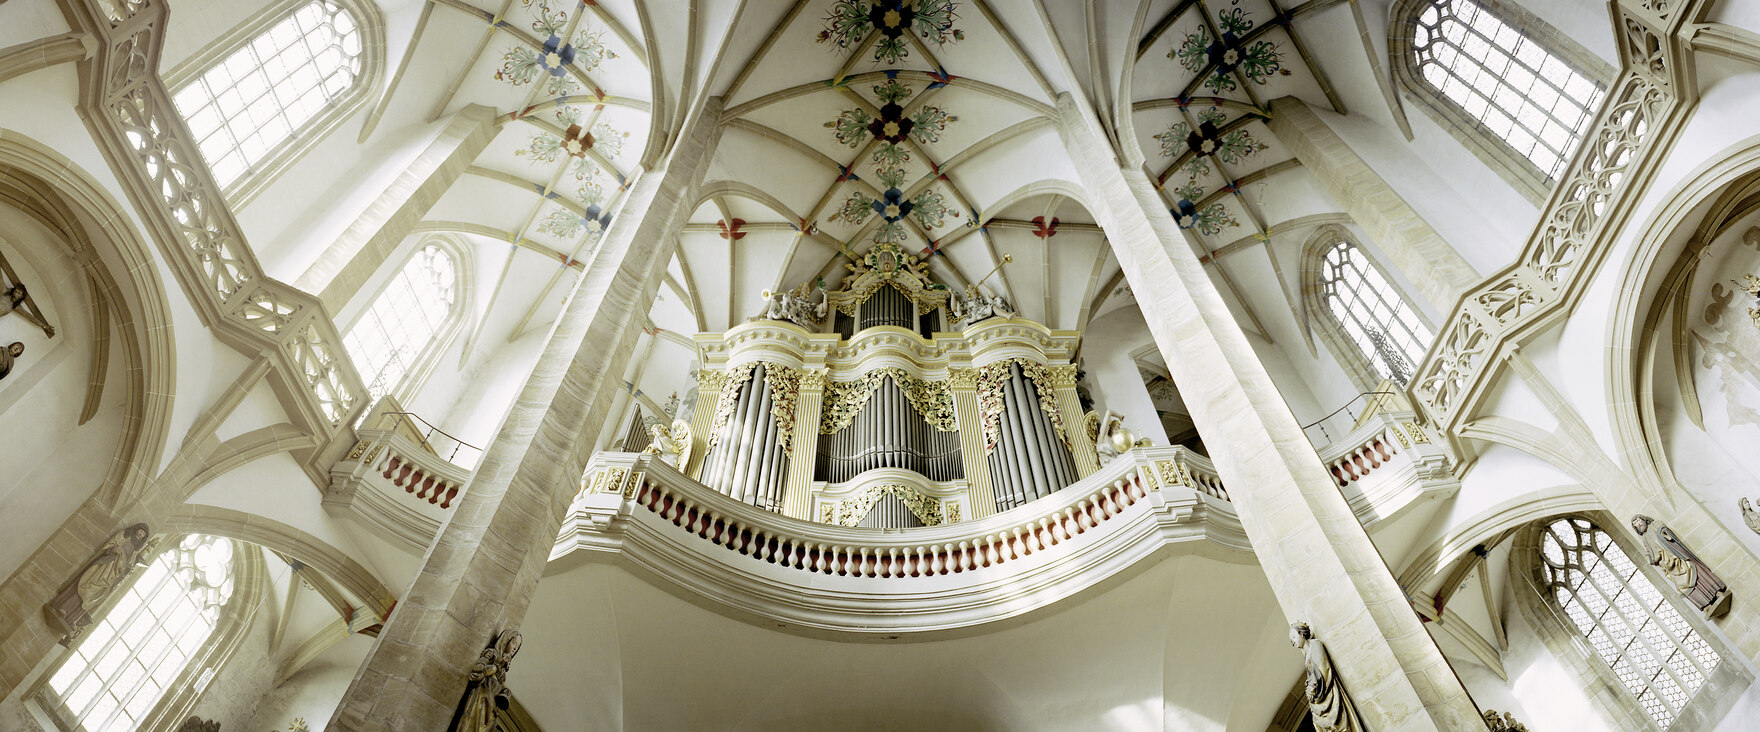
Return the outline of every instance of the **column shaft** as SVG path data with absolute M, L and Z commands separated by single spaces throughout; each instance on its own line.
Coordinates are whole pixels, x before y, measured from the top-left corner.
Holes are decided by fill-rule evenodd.
M 1121 170 L 1111 147 L 1087 111 L 1066 93 L 1059 98 L 1060 133 L 1092 198 L 1091 204 L 1137 297 L 1153 336 L 1205 440 L 1271 586 L 1289 619 L 1307 621 L 1327 647 L 1369 730 L 1484 730 L 1475 705 L 1417 618 L 1397 582 L 1332 481 L 1173 218 L 1152 179 L 1141 170 Z
M 622 213 L 605 234 L 598 254 L 579 279 L 538 361 L 477 472 L 342 699 L 329 726 L 335 729 L 378 731 L 444 729 L 462 698 L 470 665 L 495 632 L 520 625 L 588 456 L 596 428 L 607 418 L 623 370 L 677 243 L 677 235 L 695 202 L 697 186 L 713 150 L 719 110 L 713 107 L 691 121 L 663 165 L 636 177 Z

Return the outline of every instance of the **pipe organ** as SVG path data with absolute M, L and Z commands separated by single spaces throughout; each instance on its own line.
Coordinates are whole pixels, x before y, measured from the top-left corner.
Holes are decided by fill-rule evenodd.
M 894 245 L 882 243 L 852 265 L 837 290 L 810 299 L 805 286 L 793 292 L 766 293 L 764 315 L 722 333 L 697 335 L 700 397 L 691 418 L 692 459 L 680 468 L 707 486 L 754 505 L 800 519 L 876 528 L 924 526 L 987 516 L 1051 494 L 1099 468 L 1092 437 L 1081 433 L 1082 413 L 1075 391 L 1075 335 L 1015 316 L 967 320 L 957 333 L 932 328 L 957 320 L 947 314 L 953 292 L 929 279 L 926 266 Z

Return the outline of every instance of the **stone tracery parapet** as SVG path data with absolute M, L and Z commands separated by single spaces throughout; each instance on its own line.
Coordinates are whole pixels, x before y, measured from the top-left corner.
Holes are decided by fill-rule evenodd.
M 1684 63 L 1686 41 L 1677 38 L 1686 19 L 1701 16 L 1707 3 L 1700 1 L 1675 4 L 1620 2 L 1614 11 L 1628 32 L 1619 38 L 1624 68 L 1608 93 L 1606 103 L 1546 204 L 1541 219 L 1517 261 L 1466 293 L 1448 319 L 1413 378 L 1411 392 L 1433 423 L 1448 433 L 1468 419 L 1509 351 L 1567 312 L 1587 288 L 1602 259 L 1682 127 L 1698 96 L 1689 63 Z
M 294 392 L 299 416 L 321 433 L 334 434 L 365 402 L 365 387 L 343 354 L 341 334 L 317 298 L 264 275 L 156 71 L 166 12 L 163 0 L 90 0 L 86 17 L 99 43 L 93 58 L 82 63 L 88 72 L 82 84 L 82 115 L 203 321 L 223 340 L 246 353 L 265 353 Z

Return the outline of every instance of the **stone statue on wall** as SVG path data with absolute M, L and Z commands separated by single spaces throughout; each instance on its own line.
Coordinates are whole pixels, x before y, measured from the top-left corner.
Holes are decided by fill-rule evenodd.
M 1690 549 L 1681 542 L 1670 528 L 1641 513 L 1631 519 L 1631 528 L 1642 537 L 1647 561 L 1662 571 L 1685 598 L 1707 618 L 1716 618 L 1728 612 L 1731 596 L 1728 586 Z
M 488 646 L 480 652 L 479 657 L 470 668 L 468 675 L 469 682 L 458 712 L 449 728 L 450 732 L 490 732 L 494 729 L 496 710 L 506 710 L 510 704 L 510 693 L 506 687 L 506 675 L 512 659 L 518 653 L 522 640 L 517 630 L 504 630 L 497 634 Z
M 0 379 L 5 378 L 14 367 L 17 360 L 24 352 L 25 348 L 23 342 L 14 342 L 0 349 Z
M 65 585 L 45 607 L 45 614 L 50 623 L 64 634 L 61 644 L 70 646 L 94 620 L 93 614 L 144 557 L 150 545 L 150 533 L 146 524 L 138 523 L 121 529 L 84 564 L 74 578 Z
M 1756 533 L 1760 533 L 1760 511 L 1756 511 L 1752 506 L 1748 498 L 1744 497 L 1739 499 L 1738 503 L 1745 525 Z
M 1488 709 L 1483 712 L 1483 718 L 1490 732 L 1529 732 L 1525 725 L 1517 721 L 1511 713 Z
M 1308 706 L 1317 732 L 1365 732 L 1365 728 L 1351 699 L 1344 689 L 1324 644 L 1313 637 L 1311 628 L 1305 622 L 1296 622 L 1290 626 L 1290 638 L 1292 645 L 1303 651 L 1305 668 L 1304 699 Z
M 662 424 L 649 424 L 648 429 L 651 439 L 648 447 L 642 451 L 646 454 L 660 455 L 662 461 L 683 471 L 688 464 L 692 443 L 692 431 L 688 422 L 681 419 L 675 419 L 669 428 Z
M 221 723 L 217 721 L 208 721 L 195 716 L 190 716 L 177 728 L 177 732 L 220 732 L 221 728 Z

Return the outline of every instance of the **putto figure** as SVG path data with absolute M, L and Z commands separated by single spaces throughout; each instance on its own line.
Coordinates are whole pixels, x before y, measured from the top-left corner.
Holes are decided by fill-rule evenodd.
M 1646 515 L 1638 514 L 1631 519 L 1631 528 L 1643 538 L 1646 560 L 1666 575 L 1684 597 L 1708 619 L 1719 617 L 1728 612 L 1731 599 L 1729 588 L 1696 554 L 1682 543 L 1671 529 Z
M 1317 732 L 1364 732 L 1365 728 L 1351 699 L 1343 688 L 1323 643 L 1314 638 L 1310 628 L 1305 622 L 1296 622 L 1290 626 L 1290 638 L 1292 645 L 1303 651 L 1306 676 L 1304 687 L 1304 699 L 1308 705 Z

